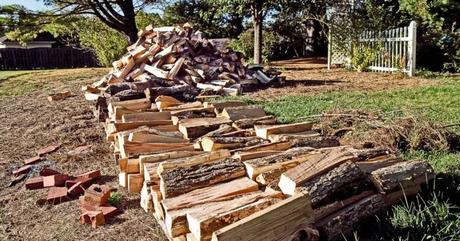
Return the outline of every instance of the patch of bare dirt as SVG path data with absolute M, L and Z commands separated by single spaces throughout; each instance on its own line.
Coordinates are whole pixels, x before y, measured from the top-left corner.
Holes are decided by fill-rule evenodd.
M 278 87 L 272 87 L 249 94 L 253 98 L 262 100 L 269 99 L 287 95 L 312 95 L 326 92 L 337 91 L 361 91 L 363 92 L 384 90 L 400 88 L 407 88 L 427 86 L 437 84 L 438 80 L 420 78 L 416 77 L 411 78 L 399 73 L 352 72 L 342 69 L 335 68 L 330 70 L 327 69 L 327 60 L 323 58 L 310 59 L 297 59 L 272 62 L 271 66 L 282 71 L 282 76 L 288 77 L 285 85 Z
M 111 157 L 111 152 L 109 145 L 104 139 L 103 127 L 94 120 L 90 107 L 90 103 L 86 102 L 80 91 L 82 83 L 93 83 L 99 76 L 97 72 L 93 77 L 74 81 L 56 82 L 54 89 L 44 92 L 38 91 L 19 97 L 5 97 L 0 99 L 0 236 L 0 240 L 166 240 L 152 216 L 140 209 L 138 195 L 128 195 L 124 189 L 119 189 L 123 197 L 119 207 L 124 212 L 104 226 L 93 230 L 89 225 L 82 225 L 79 221 L 80 210 L 77 200 L 66 202 L 56 205 L 41 205 L 37 201 L 46 197 L 48 189 L 34 190 L 26 190 L 23 181 L 12 187 L 7 187 L 11 179 L 11 171 L 23 164 L 23 160 L 36 155 L 35 150 L 58 143 L 62 143 L 61 148 L 46 157 L 51 164 L 50 168 L 74 175 L 99 168 L 104 176 L 99 181 L 113 187 L 118 188 L 118 171 L 114 161 Z M 51 103 L 46 99 L 47 94 L 63 89 L 70 90 L 77 95 L 64 100 Z M 72 156 L 67 153 L 81 145 L 91 145 L 91 152 L 78 156 Z M 71 70 L 68 74 L 86 70 Z

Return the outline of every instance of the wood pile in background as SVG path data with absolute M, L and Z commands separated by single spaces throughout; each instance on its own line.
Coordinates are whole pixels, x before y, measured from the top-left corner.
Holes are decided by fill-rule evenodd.
M 145 97 L 133 100 L 111 102 L 108 106 L 108 116 L 104 124 L 108 140 L 112 143 L 119 168 L 119 184 L 133 193 L 140 193 L 142 208 L 156 219 L 170 240 L 265 240 L 316 240 L 319 236 L 330 241 L 352 231 L 361 220 L 376 214 L 400 200 L 404 195 L 415 195 L 422 184 L 433 177 L 433 169 L 423 160 L 406 161 L 384 149 L 367 149 L 359 150 L 342 145 L 336 140 L 322 136 L 314 131 L 312 123 L 277 124 L 275 117 L 266 114 L 263 109 L 240 102 L 228 102 L 214 103 L 203 98 L 198 101 L 185 103 L 171 96 L 159 95 L 153 99 Z
M 279 72 L 271 69 L 264 72 L 263 66 L 257 65 L 245 66 L 242 61 L 244 55 L 227 48 L 217 48 L 207 39 L 203 37 L 201 32 L 195 32 L 189 23 L 182 26 L 154 28 L 151 24 L 139 32 L 139 40 L 127 48 L 127 52 L 121 59 L 114 62 L 112 70 L 100 80 L 93 84 L 83 87 L 86 99 L 97 102 L 98 111 L 103 115 L 100 119 L 104 121 L 108 102 L 115 100 L 120 101 L 143 98 L 147 98 L 153 103 L 158 96 L 172 96 L 182 101 L 193 101 L 200 95 L 237 95 L 245 89 L 252 89 L 278 81 Z M 160 103 L 159 109 L 168 107 L 171 103 Z

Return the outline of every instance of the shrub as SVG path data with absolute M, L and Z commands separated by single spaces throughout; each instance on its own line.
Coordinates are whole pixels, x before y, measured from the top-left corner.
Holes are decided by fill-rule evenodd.
M 254 46 L 254 32 L 251 28 L 241 34 L 238 38 L 230 41 L 229 47 L 236 51 L 243 53 L 246 58 L 247 62 L 252 63 L 254 54 L 253 52 Z M 276 36 L 272 33 L 268 31 L 263 31 L 263 38 L 262 59 L 265 64 L 273 57 L 272 51 L 276 41 Z

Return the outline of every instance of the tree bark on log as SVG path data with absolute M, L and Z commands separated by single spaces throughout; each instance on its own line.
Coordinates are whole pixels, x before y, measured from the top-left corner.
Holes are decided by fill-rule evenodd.
M 332 202 L 345 199 L 363 191 L 372 189 L 372 185 L 369 180 L 366 180 L 366 175 L 359 169 L 357 165 L 351 162 L 346 162 L 328 172 L 305 183 L 301 186 L 299 191 L 309 193 L 311 200 L 312 206 L 314 209 Z
M 286 138 L 286 140 L 290 140 L 292 144 L 293 147 L 305 147 L 320 148 L 333 147 L 340 146 L 340 143 L 338 139 L 334 137 L 330 137 L 318 136 L 320 137 L 306 138 Z
M 233 126 L 237 128 L 244 129 L 253 128 L 255 124 L 256 125 L 271 125 L 276 124 L 277 121 L 275 117 L 271 115 L 267 116 L 265 116 L 257 118 L 249 118 L 241 119 L 234 121 Z
M 279 185 L 283 193 L 291 195 L 296 192 L 296 188 L 318 176 L 322 175 L 325 173 L 347 161 L 355 161 L 356 157 L 350 152 L 350 148 L 344 147 L 337 147 L 331 148 L 316 149 L 325 151 L 316 155 L 303 162 L 299 165 L 287 171 L 281 175 Z
M 401 187 L 412 186 L 415 184 L 420 184 L 426 181 L 430 180 L 435 177 L 434 171 L 430 165 L 426 161 L 416 160 L 411 161 L 403 162 L 394 165 L 376 170 L 371 173 L 372 180 L 378 189 L 379 191 L 387 193 L 397 190 L 401 189 Z
M 325 237 L 325 240 L 337 240 L 343 236 L 341 235 L 346 235 L 353 231 L 353 230 L 358 223 L 364 219 L 374 215 L 381 211 L 385 208 L 384 197 L 380 194 L 376 194 L 369 197 L 365 198 L 354 204 L 352 204 L 329 216 L 317 222 L 315 226 L 317 227 L 320 233 L 321 237 Z
M 246 174 L 244 166 L 242 163 L 232 158 L 226 158 L 217 162 L 199 164 L 194 166 L 165 170 L 160 174 L 161 180 L 160 188 L 163 198 L 169 198 L 200 188 L 206 187 L 218 183 L 231 180 L 245 175 Z
M 204 137 L 201 141 L 201 145 L 204 151 L 212 151 L 222 149 L 230 149 L 228 150 L 239 148 L 258 145 L 262 144 L 269 143 L 269 141 L 256 137 Z
M 250 160 L 244 162 L 249 176 L 250 178 L 255 179 L 257 175 L 266 172 L 276 169 L 284 168 L 282 167 L 287 166 L 297 165 L 307 160 L 313 158 L 318 158 L 318 156 L 322 156 L 325 154 L 323 152 L 309 147 L 301 147 L 299 148 L 294 148 L 279 154 Z

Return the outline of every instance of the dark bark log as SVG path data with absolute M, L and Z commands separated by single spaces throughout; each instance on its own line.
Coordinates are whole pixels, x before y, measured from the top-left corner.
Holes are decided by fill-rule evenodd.
M 237 178 L 246 175 L 244 164 L 232 158 L 225 158 L 225 159 L 209 163 L 205 163 L 187 167 L 164 170 L 161 174 L 161 183 L 160 185 L 162 194 L 164 198 L 170 198 L 190 191 Z
M 253 118 L 241 119 L 234 121 L 234 126 L 241 129 L 253 128 L 255 124 L 256 125 L 267 125 L 276 124 L 276 120 L 277 121 L 275 117 L 270 115 L 271 116 L 265 116 L 257 118 Z
M 286 140 L 290 139 L 293 146 L 294 147 L 305 147 L 322 148 L 340 146 L 340 143 L 338 139 L 334 137 L 330 137 L 320 136 L 319 137 L 307 138 L 287 138 Z
M 337 240 L 348 234 L 353 231 L 357 224 L 364 219 L 372 216 L 378 213 L 384 209 L 385 205 L 383 197 L 381 194 L 375 194 L 375 195 L 365 198 L 356 203 L 346 207 L 339 211 L 317 222 L 315 226 L 317 227 L 320 233 L 321 237 L 323 237 L 327 240 Z
M 360 170 L 356 164 L 349 162 L 347 162 L 335 168 L 321 176 L 319 176 L 307 182 L 300 187 L 300 191 L 304 191 L 309 193 L 311 199 L 312 207 L 315 208 L 325 205 L 329 203 L 347 198 L 363 191 L 372 189 L 372 185 L 368 179 L 367 181 L 365 174 Z
M 398 163 L 394 165 L 376 170 L 371 173 L 372 179 L 376 186 L 379 190 L 386 193 L 397 190 L 401 189 L 401 187 L 412 186 L 423 183 L 430 180 L 435 176 L 434 171 L 430 165 L 426 161 L 414 160 L 415 161 L 410 161 Z

